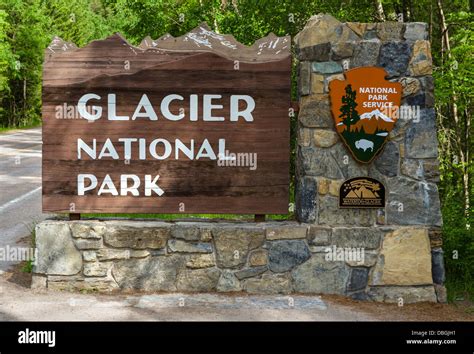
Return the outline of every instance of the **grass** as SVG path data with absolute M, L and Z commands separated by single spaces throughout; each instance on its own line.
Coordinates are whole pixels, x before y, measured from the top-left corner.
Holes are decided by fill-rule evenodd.
M 32 260 L 30 259 L 25 262 L 21 269 L 22 272 L 27 273 L 32 273 L 33 271 L 34 260 Z M 30 245 L 34 250 L 36 247 L 36 236 L 35 231 L 36 227 L 36 223 L 35 222 L 32 226 L 32 228 L 30 231 L 30 235 L 31 239 L 30 240 Z
M 16 130 L 28 129 L 33 128 L 40 127 L 41 125 L 41 123 L 37 123 L 33 124 L 29 124 L 24 126 L 18 127 L 6 127 L 0 126 L 0 133 L 4 133 Z
M 451 303 L 459 301 L 463 301 L 474 302 L 474 283 L 470 282 L 467 282 L 463 279 L 456 278 L 452 276 L 448 273 L 447 278 L 445 285 L 447 289 L 448 301 Z

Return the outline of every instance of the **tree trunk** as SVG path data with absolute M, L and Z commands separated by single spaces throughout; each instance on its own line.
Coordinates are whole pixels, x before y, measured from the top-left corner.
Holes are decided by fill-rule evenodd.
M 376 0 L 376 7 L 377 17 L 380 22 L 384 22 L 386 20 L 383 7 L 381 0 Z

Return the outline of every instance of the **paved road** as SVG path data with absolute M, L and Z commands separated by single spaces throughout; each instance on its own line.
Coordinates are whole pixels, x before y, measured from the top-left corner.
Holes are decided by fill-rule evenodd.
M 23 243 L 16 243 L 29 234 L 36 223 L 47 216 L 41 213 L 41 128 L 32 129 L 21 130 L 0 134 L 0 248 L 6 249 L 8 247 L 30 246 Z M 12 265 L 12 262 L 0 262 L 0 270 L 5 270 Z
M 373 321 L 378 319 L 374 316 L 349 307 L 331 303 L 318 296 L 272 296 L 268 295 L 252 296 L 239 295 L 231 296 L 212 294 L 190 294 L 98 295 L 50 291 L 35 291 L 10 282 L 0 275 L 0 321 L 18 320 L 33 321 L 40 319 L 46 321 L 181 321 L 345 321 Z

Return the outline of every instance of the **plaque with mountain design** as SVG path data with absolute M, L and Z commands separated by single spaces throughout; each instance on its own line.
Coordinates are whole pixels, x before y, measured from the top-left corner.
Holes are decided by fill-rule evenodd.
M 383 208 L 385 205 L 385 187 L 381 182 L 375 179 L 367 177 L 357 177 L 346 180 L 341 186 L 339 194 L 339 208 Z
M 400 83 L 386 80 L 387 73 L 383 68 L 373 67 L 361 67 L 344 72 L 345 80 L 332 80 L 329 84 L 329 91 L 331 102 L 331 109 L 335 124 L 336 130 L 356 160 L 363 163 L 370 163 L 379 152 L 381 152 L 390 132 L 394 127 L 398 118 L 402 87 Z

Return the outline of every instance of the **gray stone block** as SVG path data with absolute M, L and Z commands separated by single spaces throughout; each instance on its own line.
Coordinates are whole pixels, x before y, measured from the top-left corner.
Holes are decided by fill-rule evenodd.
M 332 238 L 332 243 L 338 247 L 364 248 L 365 249 L 376 249 L 379 247 L 381 239 L 384 233 L 381 229 L 372 227 L 343 227 L 337 227 L 333 229 Z
M 168 241 L 168 248 L 171 253 L 175 252 L 188 253 L 212 253 L 212 248 L 211 244 L 207 243 L 190 243 L 182 240 L 172 239 Z
M 350 280 L 348 286 L 348 291 L 355 291 L 365 289 L 368 283 L 368 279 L 369 269 L 364 267 L 360 267 L 358 268 L 352 268 L 351 271 L 351 275 Z
M 303 175 L 316 176 L 323 176 L 332 179 L 340 179 L 344 177 L 342 174 L 340 169 L 335 161 L 330 149 L 326 148 L 312 147 L 300 147 L 298 156 L 300 164 L 301 171 Z
M 440 248 L 435 248 L 437 249 L 432 249 L 431 253 L 432 257 L 432 270 L 433 282 L 436 284 L 443 285 L 445 281 L 445 274 L 444 257 L 444 253 L 442 249 Z
M 74 238 L 74 242 L 76 246 L 79 250 L 92 250 L 99 249 L 103 247 L 103 243 L 102 239 L 97 239 L 99 240 L 93 239 L 86 239 Z
M 402 39 L 402 35 L 405 29 L 405 24 L 402 22 L 394 22 L 389 21 L 377 23 L 377 34 L 379 38 L 383 41 L 397 41 Z
M 118 248 L 147 249 L 147 248 L 154 249 L 164 248 L 168 239 L 170 236 L 170 228 L 171 224 L 159 222 L 141 222 L 139 223 L 131 221 L 107 221 L 106 224 L 107 228 L 104 236 L 104 240 L 107 245 Z
M 317 183 L 315 178 L 311 177 L 299 177 L 296 183 L 295 198 L 296 203 L 295 212 L 297 219 L 301 222 L 312 223 L 316 221 L 317 217 Z
M 445 286 L 444 285 L 434 284 L 434 286 L 436 294 L 437 299 L 439 303 L 447 303 L 447 290 Z
M 235 276 L 240 280 L 257 276 L 264 273 L 268 270 L 268 266 L 256 266 L 258 267 L 253 267 L 242 270 L 235 273 Z
M 333 168 L 337 169 L 343 175 L 339 175 L 336 177 L 330 177 L 328 174 L 323 176 L 327 178 L 340 179 L 338 178 L 346 179 L 357 176 L 367 175 L 368 171 L 368 167 L 367 164 L 362 164 L 357 162 L 353 157 L 350 151 L 346 147 L 343 142 L 339 142 L 329 149 L 328 149 L 330 154 L 333 158 L 335 165 Z
M 311 226 L 308 231 L 308 241 L 310 245 L 319 246 L 329 245 L 330 241 L 332 230 L 331 228 L 325 228 L 317 226 Z
M 420 302 L 437 302 L 437 299 L 434 287 L 432 286 L 415 287 L 405 286 L 391 286 L 389 287 L 383 286 L 379 287 L 370 287 L 368 294 L 371 299 L 378 302 L 399 303 L 402 301 L 405 304 Z
M 289 223 L 275 223 L 277 224 L 272 224 L 265 227 L 266 237 L 267 240 L 296 239 L 306 239 L 307 235 L 308 226 L 304 224 Z
M 299 95 L 303 96 L 308 95 L 310 94 L 311 90 L 311 65 L 309 61 L 302 61 L 299 65 L 298 85 L 299 91 Z
M 301 48 L 297 47 L 296 52 L 297 50 L 297 56 L 298 60 L 303 61 L 314 61 L 323 62 L 329 60 L 331 45 L 328 41 L 327 43 L 316 44 L 312 46 L 309 46 Z
M 411 55 L 412 50 L 410 44 L 403 41 L 394 41 L 385 43 L 381 46 L 379 60 L 378 65 L 384 68 L 387 72 L 389 77 L 400 76 L 404 75 L 406 73 Z
M 314 95 L 310 101 L 308 101 L 301 105 L 300 110 L 298 115 L 298 119 L 302 126 L 312 128 L 329 128 L 335 126 L 333 121 L 329 104 L 329 97 L 326 95 Z
M 406 176 L 419 180 L 424 180 L 437 183 L 440 179 L 439 160 L 435 159 L 403 159 L 401 165 L 401 173 Z
M 112 262 L 89 262 L 84 264 L 83 274 L 86 276 L 91 277 L 105 277 L 112 266 Z
M 352 57 L 354 50 L 355 46 L 357 45 L 356 42 L 337 42 L 332 44 L 332 53 L 331 58 L 336 61 L 339 60 Z
M 376 219 L 376 211 L 371 209 L 340 209 L 338 205 L 338 198 L 326 196 L 318 198 L 318 222 L 320 225 L 333 226 L 343 225 L 362 226 L 370 226 L 375 225 Z
M 374 163 L 379 172 L 386 176 L 392 177 L 398 175 L 398 170 L 400 154 L 399 153 L 398 144 L 390 141 L 386 143 L 381 154 L 375 158 Z
M 265 237 L 263 228 L 239 227 L 229 227 L 227 228 L 214 229 L 213 232 L 214 241 L 216 252 L 217 265 L 222 268 L 233 268 L 245 265 L 249 251 L 262 245 Z
M 316 73 L 325 74 L 329 74 L 342 73 L 343 71 L 342 65 L 338 63 L 333 61 L 328 61 L 324 62 L 313 62 L 312 65 L 312 71 Z
M 419 122 L 411 121 L 406 131 L 405 142 L 406 158 L 437 158 L 438 154 L 438 145 L 436 137 L 436 128 L 435 113 L 434 109 L 430 108 L 428 109 L 420 109 L 420 118 Z
M 419 22 L 408 22 L 407 24 L 406 22 L 406 27 L 404 35 L 404 39 L 412 41 L 421 40 L 427 40 L 428 38 L 428 25 L 427 23 Z
M 296 268 L 291 273 L 295 291 L 303 293 L 330 294 L 345 294 L 346 288 L 350 273 L 349 268 L 344 262 L 330 261 L 325 261 L 325 254 L 315 252 L 309 260 Z
M 236 277 L 232 272 L 228 270 L 224 270 L 221 274 L 219 280 L 217 284 L 216 290 L 220 292 L 230 292 L 241 291 L 242 289 L 239 281 Z
M 143 259 L 133 259 L 116 261 L 112 270 L 112 273 L 120 288 L 127 290 L 133 289 L 147 291 L 177 291 L 175 283 L 178 272 L 185 267 L 186 259 L 184 256 L 176 255 L 171 256 L 163 256 L 151 257 Z
M 82 221 L 71 221 L 69 225 L 70 225 L 71 230 L 73 238 L 94 239 L 101 239 L 105 232 L 106 227 L 104 222 L 87 220 Z
M 386 212 L 387 214 L 386 219 L 388 224 L 409 225 L 426 225 L 441 226 L 442 224 L 438 191 L 436 184 L 424 182 L 420 182 L 403 177 L 394 177 L 388 179 L 386 186 L 388 193 L 387 192 Z
M 287 274 L 277 274 L 265 273 L 259 278 L 250 278 L 245 280 L 243 286 L 245 290 L 249 293 L 256 294 L 288 294 L 292 292 L 292 287 L 291 280 Z
M 186 269 L 179 272 L 177 279 L 176 286 L 178 291 L 193 292 L 208 292 L 216 290 L 221 273 L 220 269 L 212 268 L 206 268 L 202 269 Z
M 280 241 L 274 241 L 270 243 L 269 252 L 269 269 L 276 273 L 282 273 L 292 269 L 299 264 L 303 263 L 311 257 L 311 253 L 305 241 L 303 240 L 284 240 Z
M 45 221 L 40 223 L 36 227 L 36 238 L 37 258 L 33 270 L 34 273 L 53 275 L 74 275 L 81 271 L 83 262 L 81 254 L 75 246 L 69 226 L 67 222 L 51 221 Z
M 368 40 L 357 43 L 354 49 L 354 53 L 350 64 L 351 68 L 366 66 L 376 66 L 379 55 L 381 44 L 379 40 Z
M 171 227 L 171 236 L 172 238 L 181 239 L 188 241 L 196 241 L 200 240 L 200 229 L 198 225 L 189 224 L 185 223 L 177 223 Z
M 403 98 L 401 104 L 403 105 L 420 107 L 420 109 L 425 108 L 426 106 L 426 96 L 424 92 L 420 92 L 420 93 Z

